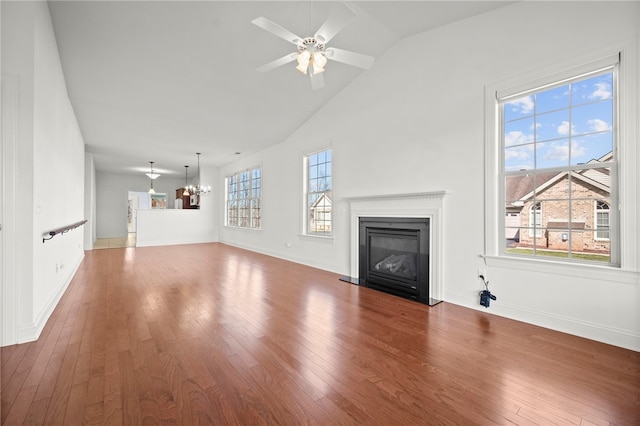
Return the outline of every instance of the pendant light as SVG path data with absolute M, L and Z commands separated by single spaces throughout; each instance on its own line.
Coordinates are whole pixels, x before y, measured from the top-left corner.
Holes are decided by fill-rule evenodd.
M 145 174 L 152 180 L 154 180 L 162 175 L 159 174 L 154 172 L 153 167 L 154 162 L 150 162 L 151 164 L 151 172 Z
M 154 179 L 160 176 L 159 174 L 155 174 L 153 168 L 154 161 L 150 161 L 150 166 L 151 164 L 150 171 L 151 169 L 150 173 L 147 173 L 147 177 L 148 175 L 150 179 L 150 187 L 148 193 L 150 194 L 154 194 L 156 193 L 153 186 Z
M 190 196 L 190 194 L 188 188 L 188 165 L 185 165 L 185 184 L 184 191 L 182 195 L 185 196 Z

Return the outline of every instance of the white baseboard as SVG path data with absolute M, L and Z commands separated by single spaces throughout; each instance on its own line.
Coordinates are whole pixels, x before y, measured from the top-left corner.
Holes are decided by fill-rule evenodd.
M 609 327 L 575 318 L 513 305 L 495 302 L 491 302 L 490 308 L 486 308 L 480 305 L 478 297 L 472 297 L 467 294 L 455 292 L 450 292 L 444 296 L 446 302 L 466 307 L 491 314 L 527 323 L 565 333 L 640 352 L 640 334 L 634 332 L 613 327 Z

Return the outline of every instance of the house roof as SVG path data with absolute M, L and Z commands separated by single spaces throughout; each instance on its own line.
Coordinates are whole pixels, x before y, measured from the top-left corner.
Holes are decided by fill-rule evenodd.
M 327 205 L 331 206 L 332 202 L 329 196 L 325 193 L 324 193 L 313 203 L 312 208 L 317 208 L 318 206 L 323 207 L 327 206 Z
M 552 186 L 570 173 L 573 178 L 607 192 L 610 192 L 610 172 L 608 168 L 602 167 L 572 172 L 565 171 L 559 172 L 551 172 L 511 176 L 506 180 L 505 187 L 505 199 L 508 204 L 518 201 L 525 202 L 533 197 L 534 193 L 538 193 Z M 609 161 L 614 157 L 611 151 L 600 158 L 590 160 L 587 164 L 601 163 Z
M 534 179 L 532 175 L 520 175 L 516 176 L 511 176 L 506 180 L 505 187 L 505 200 L 509 202 L 523 199 L 527 194 L 532 192 L 534 188 Z M 556 172 L 551 172 L 547 173 L 535 174 L 535 181 L 538 187 L 544 184 L 559 174 Z

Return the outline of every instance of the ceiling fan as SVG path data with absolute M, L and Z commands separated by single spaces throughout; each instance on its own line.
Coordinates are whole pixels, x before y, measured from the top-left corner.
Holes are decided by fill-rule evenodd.
M 265 17 L 259 17 L 251 21 L 255 25 L 297 46 L 297 52 L 291 53 L 257 68 L 258 72 L 265 72 L 297 60 L 298 64 L 296 68 L 304 74 L 309 74 L 313 91 L 324 87 L 324 79 L 322 73 L 328 60 L 340 62 L 364 69 L 369 69 L 373 64 L 375 58 L 370 56 L 333 47 L 327 47 L 326 44 L 356 16 L 356 12 L 345 4 L 343 8 L 337 9 L 317 31 L 314 36 L 306 37 L 300 37 Z

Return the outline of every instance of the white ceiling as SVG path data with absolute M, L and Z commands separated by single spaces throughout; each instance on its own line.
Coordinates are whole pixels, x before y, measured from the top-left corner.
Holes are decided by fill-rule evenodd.
M 196 166 L 196 152 L 202 152 L 201 166 L 219 166 L 283 141 L 364 70 L 331 61 L 326 67 L 324 88 L 313 92 L 308 77 L 295 70 L 295 62 L 265 73 L 256 72 L 257 67 L 294 51 L 295 46 L 251 24 L 253 18 L 264 16 L 302 37 L 312 36 L 335 8 L 346 7 L 342 2 L 312 1 L 64 1 L 50 0 L 49 5 L 70 98 L 86 143 L 86 150 L 94 155 L 96 170 L 120 173 L 141 173 L 149 170 L 149 161 L 155 161 L 155 169 L 164 175 L 184 176 L 184 165 Z M 506 5 L 509 1 L 360 1 L 348 3 L 358 14 L 328 45 L 378 57 L 402 38 Z

